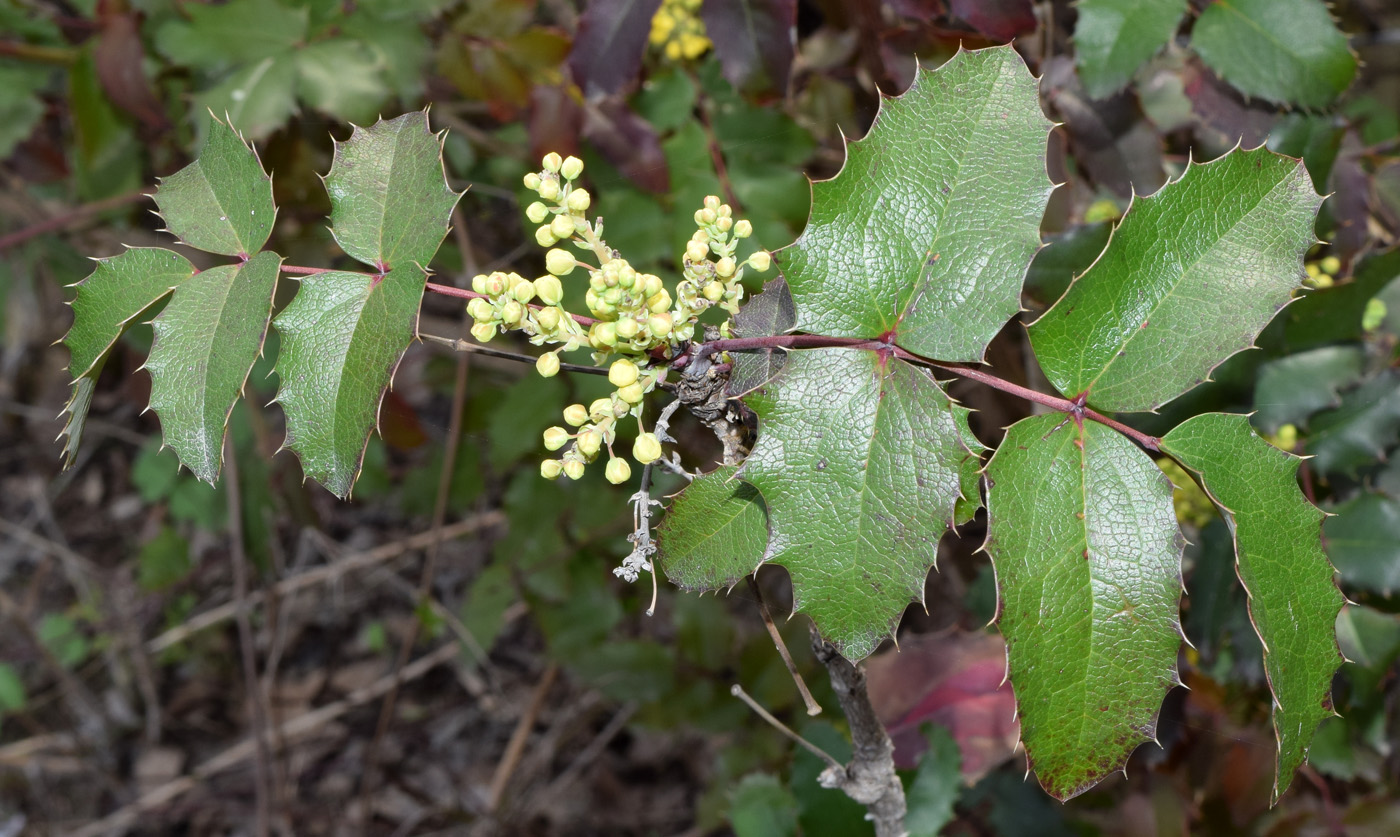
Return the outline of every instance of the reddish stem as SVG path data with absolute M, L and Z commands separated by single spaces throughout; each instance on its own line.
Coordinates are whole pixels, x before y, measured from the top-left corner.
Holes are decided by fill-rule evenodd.
M 148 197 L 146 193 L 139 191 L 116 196 L 77 207 L 16 231 L 0 237 L 0 252 L 37 236 L 60 230 L 98 213 L 123 206 Z
M 283 264 L 280 268 L 282 272 L 295 275 L 314 275 L 333 271 L 327 268 L 303 267 L 288 265 Z

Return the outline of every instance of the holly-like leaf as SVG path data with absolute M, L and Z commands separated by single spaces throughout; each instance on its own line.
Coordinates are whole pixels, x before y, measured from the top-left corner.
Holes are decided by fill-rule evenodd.
M 242 393 L 250 370 L 260 355 L 270 315 L 282 257 L 264 250 L 244 264 L 218 266 L 199 273 L 179 285 L 167 306 L 153 322 L 155 337 L 145 368 L 151 373 L 150 406 L 160 418 L 164 441 L 199 479 L 213 484 L 221 468 L 225 428 L 234 405 Z
M 1270 445 L 1252 431 L 1245 416 L 1209 412 L 1186 421 L 1162 439 L 1162 449 L 1201 476 L 1206 491 L 1227 516 L 1234 534 L 1238 575 L 1249 596 L 1249 613 L 1264 647 L 1264 665 L 1274 697 L 1274 725 L 1278 746 L 1274 800 L 1286 790 L 1296 769 L 1304 762 L 1314 733 L 1321 722 L 1332 715 L 1331 681 L 1342 660 L 1335 641 L 1334 622 L 1344 602 L 1321 544 L 1322 512 L 1306 500 L 1296 481 L 1296 471 L 1301 460 Z
M 982 469 L 981 456 L 987 450 L 974 435 L 970 426 L 971 410 L 955 403 L 953 411 L 961 439 L 971 455 L 963 459 L 960 466 L 960 486 L 961 494 L 954 507 L 953 526 L 961 526 L 974 518 L 978 509 L 982 507 L 981 484 Z
M 1071 396 L 1087 393 L 1089 405 L 1112 411 L 1150 411 L 1203 381 L 1224 360 L 1247 347 L 1303 282 L 1302 256 L 1313 242 L 1314 219 L 1321 202 L 1302 163 L 1261 148 L 1251 151 L 1238 150 L 1206 165 L 1191 165 L 1180 179 L 1147 198 L 1137 198 L 1114 232 L 1105 251 L 1048 312 L 1030 326 L 1031 339 L 1047 379 L 1061 392 Z
M 1343 395 L 1341 405 L 1335 409 L 1315 415 L 1309 425 L 1309 436 L 1304 450 L 1314 458 L 1310 464 L 1320 473 L 1338 472 L 1351 473 L 1383 457 L 1387 449 L 1395 444 L 1400 434 L 1400 375 L 1393 371 L 1385 371 Z
M 794 30 L 797 4 L 794 0 L 712 0 L 701 6 L 701 16 L 708 33 L 716 33 L 712 45 L 726 77 L 736 88 L 743 88 L 760 73 L 765 86 L 775 89 L 781 94 L 786 94 L 793 57 Z
M 115 257 L 98 260 L 94 272 L 75 285 L 76 295 L 72 303 L 74 322 L 64 340 L 70 351 L 69 373 L 76 379 L 89 373 L 136 316 L 195 274 L 195 268 L 186 258 L 172 251 L 159 248 L 132 248 Z
M 908 364 L 867 350 L 821 349 L 793 353 L 779 378 L 746 398 L 760 418 L 760 435 L 740 474 L 760 491 L 769 513 L 769 561 L 786 566 L 793 581 L 794 610 L 807 612 L 822 635 L 852 662 L 866 657 L 894 630 L 907 603 L 922 600 L 926 576 L 935 559 L 938 542 L 951 523 L 961 491 L 962 464 L 971 456 L 951 402 L 930 375 Z
M 733 319 L 731 325 L 736 337 L 754 337 L 775 335 L 788 332 L 795 326 L 796 314 L 791 294 L 784 279 L 780 277 L 766 283 L 762 292 L 750 299 Z M 768 348 L 731 352 L 733 365 L 727 386 L 728 395 L 738 397 L 767 383 L 781 371 L 787 360 L 787 351 Z
M 1255 389 L 1256 425 L 1270 434 L 1286 423 L 1302 424 L 1317 411 L 1340 405 L 1340 391 L 1358 382 L 1362 375 L 1364 355 L 1359 346 L 1332 346 L 1295 354 L 1268 363 L 1260 368 Z
M 64 418 L 64 426 L 58 436 L 65 440 L 62 452 L 63 466 L 65 470 L 73 465 L 80 446 L 95 387 L 97 377 L 105 360 L 105 355 L 101 362 L 88 373 L 81 376 L 73 382 L 69 399 L 66 403 L 60 417 Z
M 282 339 L 276 370 L 281 384 L 276 400 L 286 412 L 287 436 L 284 446 L 299 455 L 304 472 L 341 498 L 348 497 L 360 468 L 370 432 L 376 427 L 379 406 L 399 361 L 416 332 L 418 310 L 427 277 L 423 271 L 410 263 L 382 276 L 332 271 L 303 278 L 297 297 L 273 321 Z
M 369 128 L 354 127 L 350 139 L 336 143 L 332 167 L 324 181 L 332 203 L 332 233 L 345 253 L 383 273 L 416 264 L 426 270 L 447 232 L 450 215 L 461 195 L 447 187 L 442 159 L 442 140 L 429 130 L 426 112 L 413 112 L 391 120 L 382 120 Z
M 1044 165 L 1050 123 L 1040 110 L 1036 81 L 1010 46 L 959 54 L 935 71 L 920 70 L 907 93 L 884 101 L 867 138 L 849 144 L 846 164 L 835 179 L 814 183 L 811 216 L 799 240 L 775 254 L 794 296 L 800 330 L 834 336 L 875 338 L 893 331 L 900 346 L 926 356 L 946 360 L 980 360 L 988 342 L 1019 309 L 1022 281 L 1040 243 L 1039 223 L 1052 188 Z
M 207 140 L 197 160 L 174 174 L 162 179 L 155 195 L 160 214 L 170 231 L 188 245 L 208 252 L 245 258 L 259 250 L 269 237 L 276 214 L 270 177 L 265 173 L 255 153 L 232 128 L 215 118 L 211 122 Z
M 768 541 L 767 515 L 761 496 L 753 486 L 736 478 L 737 466 L 723 466 L 694 480 L 677 496 L 657 530 L 657 562 L 671 582 L 686 590 L 704 591 L 730 588 L 755 570 L 763 562 Z
M 1123 765 L 1139 744 L 1154 739 L 1158 710 L 1167 691 L 1179 683 L 1175 662 L 1182 637 L 1178 617 L 1183 543 L 1172 505 L 1171 485 L 1151 459 L 1118 432 L 1093 422 L 1077 423 L 1061 413 L 1026 418 L 1012 426 L 986 468 L 989 524 L 985 548 L 994 562 L 1000 592 L 999 627 L 1008 644 L 1008 673 L 1014 687 L 1024 743 L 1030 763 L 1045 790 L 1062 801 L 1078 795 Z
M 1295 104 L 1311 108 L 1326 107 L 1353 82 L 1358 62 L 1348 45 L 1346 36 L 1337 29 L 1323 0 L 1222 0 L 1207 5 L 1193 26 L 1191 44 L 1208 66 L 1241 92 L 1283 104 Z
M 1175 32 L 1187 8 L 1185 0 L 1082 0 L 1077 6 L 1078 18 L 1075 28 L 1076 63 L 1086 91 L 1092 98 L 1102 99 L 1122 89 L 1139 67 L 1165 46 Z
M 1381 494 L 1363 493 L 1334 509 L 1335 516 L 1327 518 L 1323 526 L 1328 554 L 1346 583 L 1389 597 L 1400 587 L 1400 520 L 1400 501 Z
M 568 65 L 574 81 L 590 98 L 619 92 L 637 76 L 650 31 L 653 17 L 661 5 L 660 0 L 590 0 L 579 18 L 577 32 L 568 59 Z
M 274 0 L 240 0 L 222 4 L 194 4 L 183 10 L 183 19 L 173 16 L 156 31 L 155 40 L 157 49 L 176 64 L 204 68 L 216 68 L 236 63 L 258 61 L 290 52 L 306 39 L 310 10 L 306 7 L 290 8 Z

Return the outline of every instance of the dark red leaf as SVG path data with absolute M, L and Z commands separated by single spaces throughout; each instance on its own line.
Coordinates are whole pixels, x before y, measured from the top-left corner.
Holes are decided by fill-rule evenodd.
M 660 0 L 591 0 L 579 20 L 576 36 L 567 62 L 574 81 L 590 99 L 620 92 L 637 77 L 649 35 L 652 19 L 660 5 Z
M 654 193 L 663 194 L 670 190 L 668 166 L 655 131 L 649 123 L 631 111 L 620 97 L 611 97 L 598 102 L 587 104 L 584 125 L 584 136 L 609 162 L 641 188 Z
M 1337 228 L 1331 237 L 1334 254 L 1339 256 L 1348 270 L 1352 261 L 1367 243 L 1369 235 L 1367 222 L 1370 214 L 1370 176 L 1362 164 L 1365 148 L 1354 130 L 1348 130 L 1342 139 L 1341 148 L 1329 178 L 1330 197 L 1327 201 Z
M 712 41 L 724 75 L 737 88 L 752 87 L 769 87 L 786 94 L 793 59 L 796 12 L 796 0 L 705 0 L 700 13 Z
M 1194 58 L 1184 66 L 1181 75 L 1183 90 L 1192 104 L 1192 110 L 1199 128 L 1204 130 L 1204 139 L 1228 146 L 1238 141 L 1244 148 L 1255 148 L 1266 140 L 1278 117 L 1278 108 L 1259 101 L 1249 103 L 1236 91 Z
M 1093 182 L 1125 198 L 1154 193 L 1165 183 L 1166 175 L 1163 163 L 1163 145 L 1161 137 L 1142 112 L 1136 97 L 1128 93 L 1121 93 L 1098 101 L 1087 96 L 1075 72 L 1072 60 L 1066 57 L 1057 57 L 1046 63 L 1042 86 L 1054 113 L 1065 126 L 1077 161 Z
M 951 0 L 952 15 L 968 24 L 978 31 L 995 40 L 1009 41 L 1021 34 L 1034 30 L 1037 24 L 1031 0 Z
M 93 58 L 97 76 L 110 101 L 119 108 L 153 129 L 164 130 L 170 126 L 142 68 L 144 49 L 140 39 L 138 24 L 133 14 L 103 14 L 101 22 L 101 30 L 93 51 Z
M 583 125 L 583 109 L 568 85 L 536 85 L 531 94 L 528 124 L 531 148 L 530 160 L 538 160 L 551 151 L 566 155 L 577 153 Z

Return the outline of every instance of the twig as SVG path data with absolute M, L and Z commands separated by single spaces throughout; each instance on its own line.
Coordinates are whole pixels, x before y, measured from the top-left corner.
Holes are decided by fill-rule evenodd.
M 275 585 L 272 592 L 278 596 L 285 596 L 296 591 L 336 579 L 347 573 L 372 567 L 412 550 L 424 548 L 439 536 L 445 540 L 458 538 L 481 529 L 505 523 L 506 517 L 499 511 L 491 511 L 445 526 L 440 530 L 431 530 L 364 552 L 350 554 L 340 561 L 283 579 Z M 147 652 L 157 653 L 187 639 L 194 634 L 232 618 L 236 615 L 237 605 L 231 602 L 211 609 L 159 635 L 146 643 Z M 257 591 L 246 598 L 249 608 L 266 602 L 267 595 Z M 0 527 L 6 523 L 0 518 Z
M 597 759 L 612 740 L 626 725 L 639 706 L 634 702 L 628 702 L 619 709 L 604 727 L 566 768 L 554 778 L 538 798 L 542 800 L 552 800 L 568 788 L 582 771 Z
M 849 725 L 852 737 L 853 753 L 851 762 L 845 767 L 824 771 L 819 780 L 824 787 L 841 789 L 851 798 L 867 807 L 869 817 L 874 823 L 877 837 L 901 837 L 905 833 L 903 822 L 907 810 L 904 792 L 893 761 L 894 748 L 886 730 L 878 718 L 868 696 L 864 673 L 848 661 L 812 628 L 812 646 L 817 659 L 827 668 L 833 687 Z
M 634 544 L 634 549 L 623 561 L 622 565 L 614 570 L 614 574 L 630 582 L 635 580 L 640 572 L 645 571 L 651 573 L 652 585 L 652 599 L 646 613 L 649 617 L 654 614 L 658 596 L 658 587 L 653 557 L 658 549 L 650 534 L 651 506 L 661 504 L 650 497 L 650 480 L 653 463 L 648 463 L 643 469 L 639 491 L 630 498 L 634 506 L 634 531 L 627 539 Z M 669 422 L 682 403 L 678 398 L 667 405 L 657 419 L 653 431 L 659 443 L 676 441 L 668 435 Z
M 133 192 L 82 205 L 58 214 L 24 228 L 0 237 L 0 252 L 36 237 L 60 230 L 101 212 L 131 204 L 149 196 L 144 192 Z
M 809 717 L 822 713 L 822 708 L 809 691 L 767 607 L 761 590 L 754 575 L 750 574 L 746 578 L 764 623 L 805 704 Z
M 72 833 L 71 837 L 99 837 L 120 832 L 138 822 L 142 815 L 174 800 L 219 773 L 243 762 L 256 754 L 253 740 L 244 740 L 203 762 L 191 773 L 165 783 L 115 812 Z M 276 736 L 290 740 L 320 728 L 350 711 L 386 693 L 397 680 L 387 675 L 374 683 L 353 692 L 337 702 L 302 714 L 277 727 Z M 404 682 L 418 679 L 434 668 L 454 658 L 459 650 L 456 643 L 450 642 L 403 668 L 400 680 Z
M 830 771 L 844 771 L 844 767 L 833 757 L 817 746 L 798 734 L 775 717 L 748 695 L 740 685 L 734 684 L 731 688 L 731 694 L 744 702 L 761 718 L 796 743 L 803 747 L 828 764 Z
M 37 63 L 66 66 L 76 62 L 80 52 L 74 48 L 53 47 L 16 41 L 0 41 L 0 56 Z
M 491 783 L 487 804 L 487 812 L 494 812 L 498 809 L 506 787 L 520 759 L 531 730 L 542 707 L 548 691 L 557 676 L 559 665 L 550 662 L 535 689 L 530 703 L 518 722 L 501 760 L 498 764 Z
M 424 342 L 444 346 L 458 352 L 468 352 L 506 359 L 523 363 L 534 364 L 538 358 L 530 355 L 492 348 L 463 339 L 457 339 L 419 333 L 418 338 Z M 566 363 L 560 363 L 560 371 L 607 376 L 608 368 L 584 366 Z
M 226 435 L 224 450 L 230 541 L 230 558 L 233 576 L 235 613 L 247 704 L 249 708 L 255 752 L 254 769 L 256 820 L 255 827 L 258 837 L 269 837 L 272 815 L 271 808 L 270 755 L 266 733 L 267 719 L 260 678 L 258 674 L 253 635 L 249 616 L 247 562 L 242 521 L 241 487 L 235 447 L 231 435 Z

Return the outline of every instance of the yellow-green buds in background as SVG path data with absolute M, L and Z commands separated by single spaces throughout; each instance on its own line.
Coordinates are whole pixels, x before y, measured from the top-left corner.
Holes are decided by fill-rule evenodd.
M 640 464 L 648 464 L 660 458 L 662 451 L 661 445 L 654 433 L 642 433 L 637 437 L 633 447 L 633 456 Z
M 625 482 L 630 478 L 631 472 L 630 465 L 623 459 L 618 457 L 610 460 L 606 466 L 605 475 L 609 482 L 616 484 L 621 484 Z

